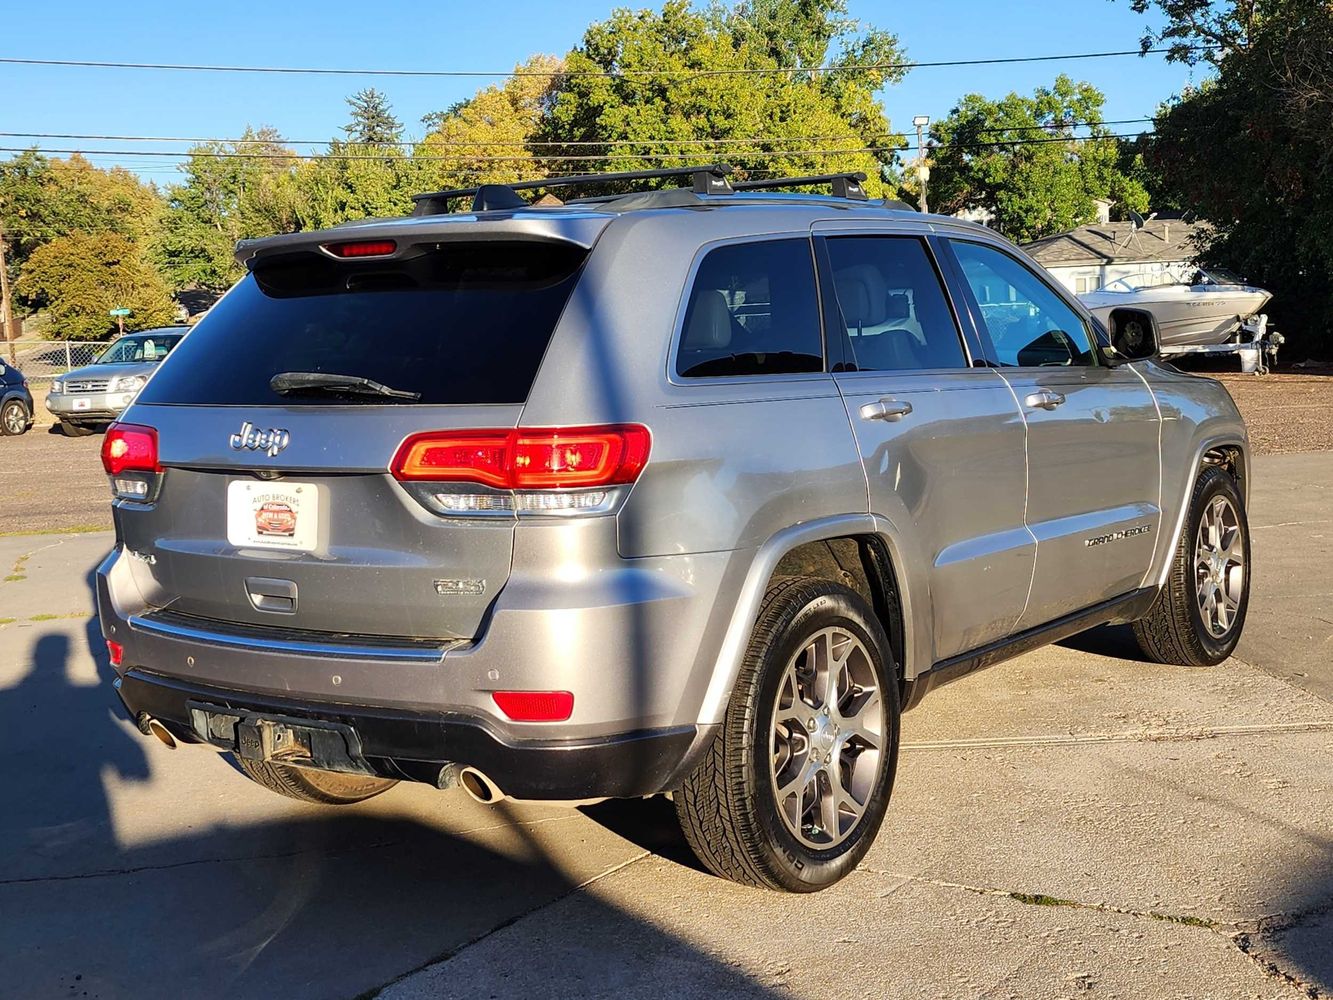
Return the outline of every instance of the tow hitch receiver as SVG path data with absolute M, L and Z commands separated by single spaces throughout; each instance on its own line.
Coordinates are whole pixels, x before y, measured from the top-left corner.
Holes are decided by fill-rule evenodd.
M 364 758 L 359 737 L 352 727 L 341 723 L 254 713 L 239 714 L 237 710 L 191 702 L 190 707 L 192 727 L 199 737 L 214 745 L 236 753 L 241 758 L 254 761 L 269 761 L 353 774 L 375 774 Z

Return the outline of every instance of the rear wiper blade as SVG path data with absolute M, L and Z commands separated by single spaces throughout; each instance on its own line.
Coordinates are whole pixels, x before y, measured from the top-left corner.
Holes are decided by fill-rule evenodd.
M 412 400 L 418 400 L 422 394 L 393 388 L 364 377 L 334 373 L 312 372 L 283 372 L 272 377 L 269 384 L 272 390 L 281 395 L 308 392 L 346 393 Z

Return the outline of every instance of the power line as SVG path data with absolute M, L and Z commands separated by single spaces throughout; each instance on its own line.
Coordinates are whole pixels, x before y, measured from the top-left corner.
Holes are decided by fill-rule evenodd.
M 650 140 L 618 139 L 583 141 L 547 141 L 525 140 L 466 141 L 427 139 L 387 143 L 349 143 L 356 146 L 395 147 L 489 148 L 506 147 L 539 148 L 567 148 L 621 146 L 705 146 L 748 145 L 781 142 L 816 142 L 858 140 L 865 136 L 838 135 L 700 138 Z M 290 146 L 325 145 L 331 140 L 301 140 L 281 138 L 237 138 L 66 133 L 32 133 L 0 131 L 0 137 L 17 138 L 144 142 L 172 142 L 196 144 Z M 1064 128 L 1084 128 L 1152 122 L 1151 116 L 1118 120 L 1054 122 L 1046 125 L 1010 126 L 982 129 L 979 134 L 1002 132 L 1048 131 Z M 890 137 L 895 133 L 879 133 L 877 137 Z
M 32 151 L 49 154 L 76 154 L 85 156 L 146 157 L 166 157 L 184 159 L 196 156 L 219 159 L 296 160 L 314 161 L 327 160 L 385 160 L 385 154 L 344 153 L 298 153 L 288 152 L 262 153 L 207 150 L 191 152 L 134 149 L 124 150 L 89 150 L 77 148 L 34 147 L 0 147 L 0 152 L 19 152 Z M 698 159 L 700 152 L 687 153 L 543 154 L 515 155 L 420 155 L 402 158 L 403 163 L 442 161 L 463 163 L 592 162 L 633 159 L 658 161 Z M 1134 138 L 1153 133 L 1122 134 L 1109 133 L 1095 136 L 1057 136 L 977 142 L 941 143 L 927 148 L 985 148 L 1058 143 L 1076 143 Z M 864 146 L 837 148 L 806 148 L 771 150 L 746 150 L 740 154 L 749 158 L 763 157 L 852 155 L 866 153 L 893 153 L 918 150 L 918 145 Z
M 1141 49 L 991 58 L 794 67 L 737 68 L 708 70 L 522 70 L 500 71 L 374 69 L 256 66 L 132 62 L 0 57 L 0 64 L 31 66 L 169 71 L 353 76 L 453 78 L 547 78 L 563 77 L 600 78 L 656 77 L 694 78 L 807 73 L 881 72 L 927 68 L 1015 64 L 1165 54 L 1176 50 L 1164 47 Z M 1216 50 L 1220 45 L 1187 46 L 1188 51 Z

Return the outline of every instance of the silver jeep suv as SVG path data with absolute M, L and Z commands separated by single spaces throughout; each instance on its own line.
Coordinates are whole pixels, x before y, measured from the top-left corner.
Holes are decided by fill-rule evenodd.
M 1106 330 L 1029 259 L 989 229 L 865 199 L 855 174 L 730 184 L 725 166 L 471 189 L 420 196 L 415 215 L 241 243 L 247 274 L 166 359 L 104 442 L 103 458 L 115 496 L 116 548 L 98 570 L 98 607 L 120 696 L 143 730 L 170 745 L 205 742 L 230 752 L 253 780 L 295 799 L 358 802 L 406 779 L 464 788 L 476 798 L 578 799 L 670 793 L 688 841 L 711 871 L 748 884 L 805 892 L 832 884 L 862 859 L 884 816 L 896 768 L 900 715 L 939 683 L 1096 625 L 1131 622 L 1146 657 L 1177 664 L 1218 664 L 1237 644 L 1248 602 L 1247 436 L 1225 389 L 1154 360 L 1150 316 L 1123 309 Z M 518 190 L 679 177 L 691 186 L 531 206 Z M 824 184 L 832 195 L 779 193 Z

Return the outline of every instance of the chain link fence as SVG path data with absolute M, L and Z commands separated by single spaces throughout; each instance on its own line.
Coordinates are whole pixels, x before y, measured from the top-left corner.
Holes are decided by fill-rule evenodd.
M 51 381 L 73 370 L 92 363 L 111 342 L 105 341 L 20 341 L 14 343 L 18 368 L 33 387 L 49 387 Z M 8 363 L 10 358 L 9 345 L 0 343 L 0 359 Z

